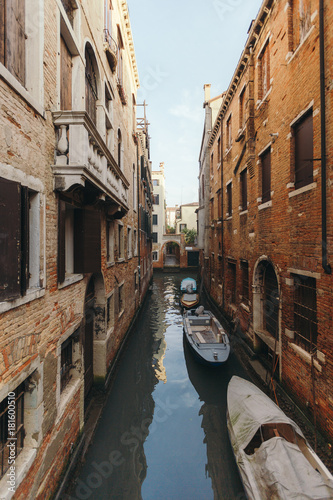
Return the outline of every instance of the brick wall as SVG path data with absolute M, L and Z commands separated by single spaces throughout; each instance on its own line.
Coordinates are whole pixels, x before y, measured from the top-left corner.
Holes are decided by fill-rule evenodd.
M 322 266 L 321 249 L 321 119 L 319 49 L 319 7 L 311 2 L 310 28 L 302 42 L 295 35 L 299 13 L 297 6 L 287 8 L 282 2 L 262 2 L 270 11 L 267 17 L 262 9 L 249 34 L 249 38 L 235 73 L 237 78 L 231 82 L 220 110 L 221 126 L 217 120 L 212 133 L 210 151 L 214 156 L 214 170 L 211 177 L 211 195 L 215 219 L 217 208 L 218 189 L 223 188 L 223 231 L 213 222 L 210 232 L 209 265 L 211 272 L 210 293 L 217 302 L 220 290 L 218 284 L 223 282 L 224 291 L 221 305 L 229 318 L 238 317 L 242 331 L 253 341 L 253 346 L 265 357 L 272 347 L 266 325 L 270 320 L 268 312 L 263 312 L 263 308 L 274 307 L 264 294 L 266 268 L 273 268 L 276 278 L 276 294 L 279 300 L 276 306 L 276 318 L 280 348 L 279 377 L 303 406 L 313 410 L 313 378 L 311 374 L 311 356 L 297 345 L 294 336 L 294 310 L 295 276 L 303 275 L 316 279 L 316 300 L 318 331 L 317 350 L 314 354 L 316 405 L 317 418 L 323 430 L 331 436 L 333 416 L 330 389 L 332 378 L 332 275 L 326 274 Z M 313 180 L 302 189 L 295 189 L 295 125 L 309 111 L 313 118 Z M 328 111 L 332 98 L 332 31 L 331 27 L 332 9 L 330 2 L 325 2 L 326 105 Z M 331 261 L 332 183 L 332 120 L 327 110 L 327 136 L 328 254 Z M 269 150 L 271 159 L 270 193 L 268 201 L 262 200 L 264 153 Z M 267 42 L 269 47 L 269 81 L 266 96 L 262 95 L 262 68 Z M 249 302 L 243 298 L 242 260 L 247 261 L 249 270 Z M 247 211 L 242 207 L 241 174 L 247 168 Z M 227 184 L 232 181 L 232 215 L 227 211 Z M 233 281 L 228 268 L 228 262 L 236 263 L 236 290 L 232 289 Z M 223 185 L 217 159 L 218 137 L 221 141 Z M 245 124 L 242 129 L 240 100 L 245 91 Z M 230 148 L 227 143 L 227 122 L 231 116 L 232 143 Z M 222 252 L 218 249 L 223 234 Z M 219 251 L 222 256 L 222 266 L 218 258 Z M 295 27 L 291 37 L 291 26 Z

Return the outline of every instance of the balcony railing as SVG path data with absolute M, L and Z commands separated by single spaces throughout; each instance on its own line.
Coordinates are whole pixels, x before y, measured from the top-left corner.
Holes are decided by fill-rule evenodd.
M 104 49 L 112 72 L 116 72 L 115 71 L 117 64 L 117 55 L 118 49 L 116 41 L 113 39 L 108 29 L 104 29 Z
M 67 191 L 75 185 L 85 186 L 87 182 L 93 185 L 100 199 L 112 205 L 116 204 L 123 214 L 128 211 L 128 190 L 129 184 L 106 145 L 88 114 L 84 111 L 58 111 L 53 114 L 53 121 L 57 131 L 57 136 L 55 164 L 52 168 L 55 176 L 55 189 L 59 191 Z

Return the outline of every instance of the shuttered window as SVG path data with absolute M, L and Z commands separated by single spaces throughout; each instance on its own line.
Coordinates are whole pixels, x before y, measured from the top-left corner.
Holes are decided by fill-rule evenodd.
M 97 87 L 97 81 L 96 74 L 94 66 L 94 58 L 92 50 L 87 48 L 85 54 L 86 63 L 85 74 L 85 85 L 86 93 L 85 91 L 86 107 L 86 111 L 92 120 L 96 125 L 96 102 L 98 98 Z
M 313 182 L 313 118 L 312 113 L 307 115 L 299 122 L 294 127 L 294 135 L 295 157 L 295 190 Z
M 62 36 L 61 35 L 60 56 L 61 61 L 60 66 L 60 76 L 61 80 L 60 85 L 60 106 L 61 110 L 72 110 L 72 56 Z
M 242 281 L 242 293 L 243 301 L 248 302 L 249 298 L 249 271 L 248 262 L 246 261 L 241 261 Z
M 96 272 L 100 271 L 101 265 L 101 230 L 100 213 L 96 210 L 74 207 L 62 200 L 59 200 L 58 239 L 58 282 L 62 283 L 69 274 L 80 274 Z
M 241 172 L 240 177 L 241 199 L 241 207 L 243 211 L 247 210 L 247 169 L 245 169 Z
M 227 186 L 227 213 L 230 217 L 232 214 L 232 183 L 230 182 Z
M 262 185 L 262 203 L 264 203 L 270 200 L 271 198 L 271 152 L 269 148 L 261 157 L 261 161 Z
M 269 48 L 269 44 L 267 43 L 261 54 L 260 59 L 260 83 L 261 87 L 259 91 L 260 98 L 264 98 L 268 91 L 270 87 L 270 63 Z
M 25 84 L 25 4 L 25 0 L 0 0 L 0 61 L 17 80 L 24 86 Z
M 16 182 L 0 178 L 0 301 L 15 299 L 25 294 L 29 284 L 29 193 L 27 188 Z

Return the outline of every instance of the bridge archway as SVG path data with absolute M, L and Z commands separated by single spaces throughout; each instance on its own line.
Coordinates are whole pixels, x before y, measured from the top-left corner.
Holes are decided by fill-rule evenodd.
M 179 242 L 172 240 L 171 240 L 164 242 L 164 243 L 161 250 L 163 255 L 163 267 L 179 267 L 180 265 L 180 247 Z

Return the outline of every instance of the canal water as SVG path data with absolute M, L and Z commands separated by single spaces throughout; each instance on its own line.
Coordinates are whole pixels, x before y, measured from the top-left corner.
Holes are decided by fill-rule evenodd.
M 197 363 L 184 340 L 181 310 L 179 306 L 180 284 L 183 274 L 159 274 L 154 274 L 153 289 L 145 303 L 141 316 L 123 354 L 92 443 L 87 453 L 85 462 L 72 486 L 69 498 L 81 500 L 157 500 L 244 500 L 245 496 L 227 433 L 226 418 L 226 393 L 228 383 L 233 374 L 247 377 L 233 352 L 223 367 L 206 367 Z

